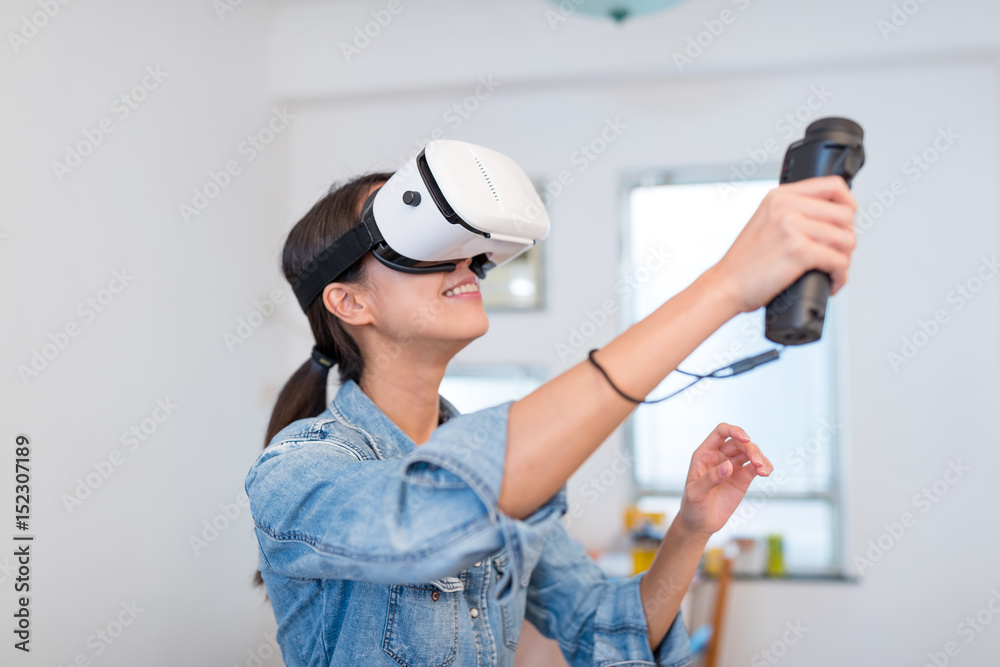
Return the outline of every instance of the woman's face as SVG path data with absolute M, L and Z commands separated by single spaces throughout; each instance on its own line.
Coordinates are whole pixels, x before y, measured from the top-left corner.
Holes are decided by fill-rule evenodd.
M 488 322 L 479 288 L 479 279 L 470 269 L 471 259 L 461 260 L 454 271 L 419 274 L 405 273 L 385 266 L 369 253 L 362 259 L 367 265 L 369 288 L 366 301 L 372 310 L 375 327 L 391 340 L 401 342 L 410 339 L 417 341 L 451 341 L 466 344 L 486 333 Z
M 416 274 L 401 272 L 384 265 L 368 252 L 362 259 L 367 271 L 368 288 L 355 287 L 355 299 L 341 300 L 328 288 L 324 297 L 330 308 L 331 300 L 340 304 L 334 311 L 348 327 L 361 345 L 381 347 L 386 344 L 417 345 L 422 350 L 441 341 L 452 354 L 488 331 L 488 320 L 479 290 L 479 279 L 470 269 L 471 259 L 461 260 L 453 271 Z M 358 205 L 358 218 L 365 198 Z M 369 349 L 368 354 L 378 354 L 378 350 Z

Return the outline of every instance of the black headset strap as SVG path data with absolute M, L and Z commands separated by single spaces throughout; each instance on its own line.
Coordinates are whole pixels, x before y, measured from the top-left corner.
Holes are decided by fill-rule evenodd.
M 291 287 L 304 311 L 323 291 L 326 285 L 333 281 L 371 249 L 384 240 L 372 217 L 367 215 L 362 217 L 362 221 L 336 241 L 321 251 L 314 261 L 295 277 Z

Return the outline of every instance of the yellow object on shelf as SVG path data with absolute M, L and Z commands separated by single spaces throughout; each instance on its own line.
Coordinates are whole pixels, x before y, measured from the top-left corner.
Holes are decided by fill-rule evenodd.
M 666 521 L 666 514 L 662 512 L 642 512 L 634 505 L 626 506 L 625 513 L 625 527 L 627 531 L 632 531 L 640 527 L 644 522 L 648 522 L 660 526 Z
M 625 508 L 625 527 L 630 536 L 631 544 L 630 550 L 633 564 L 633 575 L 648 570 L 654 559 L 662 539 L 666 517 L 665 513 L 659 512 L 642 512 L 634 504 Z
M 631 551 L 633 562 L 633 575 L 648 570 L 652 563 L 657 552 L 657 548 L 643 548 L 637 545 L 633 547 Z
M 704 554 L 702 570 L 706 575 L 717 576 L 721 573 L 725 551 L 721 548 L 711 548 L 706 550 Z
M 781 577 L 786 575 L 783 552 L 783 542 L 781 534 L 770 534 L 767 536 L 768 552 L 766 574 L 771 577 Z

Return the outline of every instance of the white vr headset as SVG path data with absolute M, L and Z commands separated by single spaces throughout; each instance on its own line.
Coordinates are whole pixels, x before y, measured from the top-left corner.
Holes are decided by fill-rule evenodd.
M 368 197 L 363 207 L 361 221 L 346 234 L 322 251 L 315 261 L 292 281 L 293 290 L 304 311 L 322 293 L 324 288 L 370 250 L 381 263 L 396 270 L 413 273 L 453 271 L 461 260 L 472 257 L 471 269 L 482 280 L 487 271 L 511 260 L 548 235 L 550 222 L 547 212 L 532 182 L 521 168 L 509 157 L 487 148 L 457 140 L 433 140 L 409 163 L 392 175 L 386 183 Z

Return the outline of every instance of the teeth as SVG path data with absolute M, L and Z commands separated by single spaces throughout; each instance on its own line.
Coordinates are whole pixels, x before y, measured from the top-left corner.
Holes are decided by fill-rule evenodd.
M 445 296 L 452 296 L 456 294 L 471 292 L 478 292 L 478 286 L 474 283 L 467 283 L 458 287 L 449 290 L 444 293 Z

